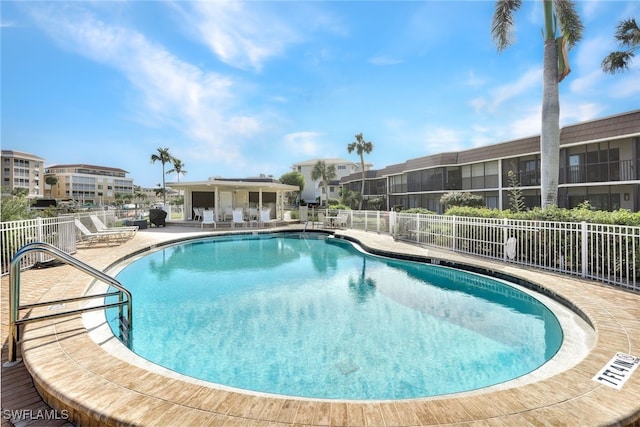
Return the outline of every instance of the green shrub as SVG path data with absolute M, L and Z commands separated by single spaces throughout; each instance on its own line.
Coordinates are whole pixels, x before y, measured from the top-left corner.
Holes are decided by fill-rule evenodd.
M 459 206 L 474 207 L 480 207 L 484 206 L 484 201 L 482 196 L 472 194 L 468 192 L 450 192 L 443 195 L 440 200 L 441 204 L 447 207 Z
M 518 212 L 513 212 L 506 210 L 501 211 L 496 209 L 478 208 L 457 206 L 449 209 L 445 212 L 445 215 L 470 217 L 489 218 L 505 218 L 521 220 L 547 221 L 564 222 L 585 222 L 589 223 L 634 226 L 640 226 L 640 212 L 634 212 L 624 209 L 617 210 L 612 212 L 592 210 L 587 202 L 580 205 L 572 209 L 559 208 L 554 206 L 543 209 L 538 207 L 526 211 Z
M 410 208 L 412 209 L 403 210 L 402 213 L 414 213 L 430 215 L 434 215 L 435 213 L 427 209 L 423 208 Z

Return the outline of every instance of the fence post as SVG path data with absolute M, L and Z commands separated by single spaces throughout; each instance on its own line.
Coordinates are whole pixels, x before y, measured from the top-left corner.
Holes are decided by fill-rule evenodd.
M 452 250 L 455 251 L 457 250 L 457 218 L 454 214 L 454 216 L 452 216 Z
M 581 248 L 582 272 L 582 277 L 585 278 L 587 277 L 588 269 L 588 239 L 589 237 L 587 227 L 587 222 L 583 221 L 581 224 L 582 243 Z
M 508 237 L 508 220 L 507 218 L 503 218 L 503 261 L 506 262 L 507 260 L 507 253 L 506 248 Z
M 395 210 L 391 210 L 389 213 L 389 233 L 393 236 L 395 236 L 396 232 L 396 214 Z
M 44 242 L 45 233 L 44 232 L 44 226 L 42 217 L 38 216 L 36 219 L 36 229 L 37 237 L 36 241 L 39 242 Z M 37 255 L 37 262 L 43 262 L 44 260 L 44 254 L 39 252 Z
M 376 229 L 377 233 L 380 233 L 380 211 L 376 211 Z

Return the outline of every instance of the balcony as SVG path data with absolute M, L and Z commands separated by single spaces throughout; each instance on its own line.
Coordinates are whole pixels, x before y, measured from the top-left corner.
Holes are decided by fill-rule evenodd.
M 638 180 L 638 176 L 635 169 L 633 160 L 623 160 L 616 162 L 607 162 L 570 166 L 560 169 L 560 184 L 590 183 L 597 182 L 626 181 Z

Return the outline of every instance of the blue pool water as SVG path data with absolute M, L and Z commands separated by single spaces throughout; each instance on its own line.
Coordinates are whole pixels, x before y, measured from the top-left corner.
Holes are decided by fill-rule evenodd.
M 171 246 L 146 255 L 124 268 L 116 278 L 133 293 L 133 334 L 131 349 L 142 357 L 183 374 L 241 389 L 304 397 L 348 399 L 398 399 L 440 395 L 471 390 L 507 381 L 535 370 L 554 355 L 562 343 L 562 332 L 556 317 L 538 300 L 497 280 L 449 268 L 371 256 L 360 252 L 348 242 L 320 235 L 276 234 L 212 238 Z M 114 311 L 107 313 L 113 324 Z

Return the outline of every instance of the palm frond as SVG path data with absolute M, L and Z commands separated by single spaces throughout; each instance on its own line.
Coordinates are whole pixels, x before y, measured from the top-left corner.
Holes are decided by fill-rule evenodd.
M 494 41 L 496 44 L 498 51 L 502 51 L 511 44 L 513 40 L 514 14 L 521 6 L 521 0 L 497 0 L 492 22 L 492 28 L 491 30 Z
M 554 2 L 555 14 L 559 23 L 560 31 L 568 47 L 571 48 L 582 38 L 582 34 L 584 27 L 576 10 L 575 5 L 572 0 L 555 0 Z
M 624 47 L 632 47 L 640 45 L 640 29 L 637 24 L 634 18 L 630 18 L 619 23 L 616 30 L 615 37 L 620 43 Z

